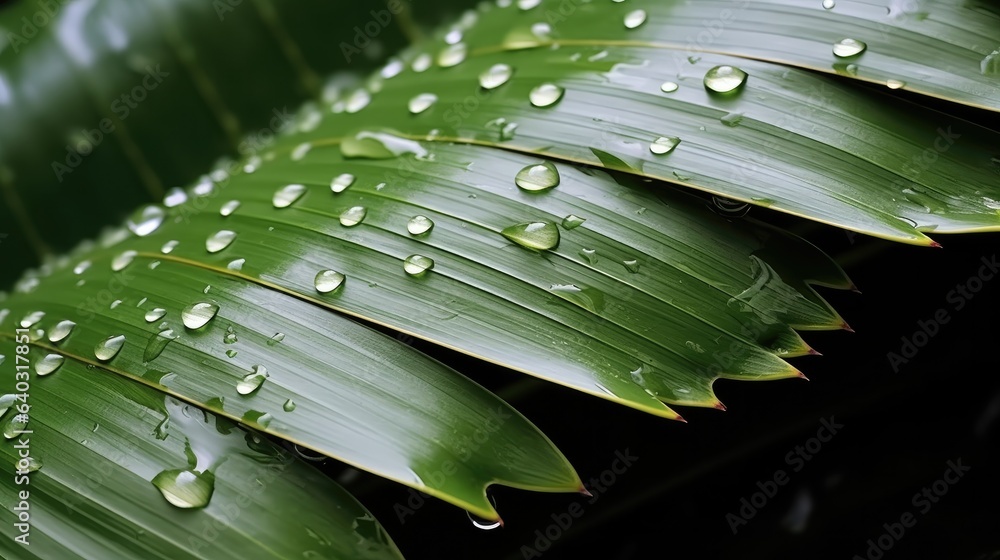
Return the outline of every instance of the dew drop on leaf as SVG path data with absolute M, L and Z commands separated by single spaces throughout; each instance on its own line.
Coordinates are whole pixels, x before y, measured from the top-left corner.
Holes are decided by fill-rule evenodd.
M 182 311 L 181 316 L 183 324 L 190 329 L 198 329 L 204 326 L 215 317 L 219 310 L 219 306 L 206 302 L 199 302 L 188 306 Z
M 94 351 L 95 355 L 98 360 L 106 362 L 111 360 L 116 357 L 123 347 L 126 339 L 125 335 L 112 335 L 103 340 L 96 345 Z

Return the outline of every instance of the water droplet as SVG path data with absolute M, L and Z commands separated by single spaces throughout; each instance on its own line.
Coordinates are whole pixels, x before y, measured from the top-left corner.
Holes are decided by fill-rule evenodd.
M 287 399 L 284 403 L 282 407 L 285 412 L 291 412 L 295 410 L 297 406 L 295 402 L 291 399 Z
M 887 87 L 894 90 L 902 88 L 906 85 L 905 82 L 899 80 L 893 79 L 889 79 L 886 83 Z
M 551 162 L 546 161 L 542 163 L 527 166 L 520 170 L 515 177 L 515 183 L 521 188 L 525 190 L 534 192 L 541 191 L 554 187 L 560 183 L 560 176 L 557 169 Z
M 226 344 L 233 344 L 238 342 L 238 337 L 232 325 L 227 327 L 227 328 L 222 341 Z
M 159 320 L 166 315 L 166 311 L 164 308 L 154 308 L 154 309 L 147 311 L 145 315 L 145 319 L 147 323 L 152 323 Z
M 236 232 L 229 230 L 221 230 L 209 236 L 206 241 L 206 248 L 209 253 L 216 253 L 225 249 L 235 240 L 237 236 Z
M 528 222 L 518 224 L 504 228 L 501 232 L 502 235 L 513 242 L 527 248 L 539 250 L 549 250 L 555 248 L 558 244 L 560 240 L 560 235 L 558 229 L 554 223 L 548 222 Z
M 661 91 L 665 93 L 671 93 L 677 91 L 679 87 L 675 82 L 669 81 L 665 81 L 667 82 L 662 83 L 660 87 Z
M 127 228 L 141 238 L 156 231 L 163 223 L 165 216 L 164 210 L 158 206 L 154 205 L 148 205 L 134 212 L 127 221 Z
M 830 10 L 834 8 L 836 4 L 835 5 L 835 0 L 823 0 L 822 3 L 822 7 L 827 10 Z
M 331 182 L 331 191 L 334 193 L 341 193 L 352 185 L 355 181 L 355 175 L 348 173 L 344 173 L 335 177 Z
M 241 205 L 240 201 L 236 200 L 230 200 L 223 205 L 220 210 L 220 216 L 227 217 L 233 214 Z
M 110 304 L 109 309 L 114 309 L 118 307 L 122 302 L 122 300 L 118 299 L 116 299 Z
M 56 326 L 51 329 L 48 336 L 50 342 L 55 343 L 63 342 L 72 332 L 76 326 L 75 322 L 68 320 L 64 320 L 59 322 Z
M 165 243 L 161 248 L 161 253 L 168 254 L 172 252 L 176 248 L 179 243 L 180 242 L 176 240 L 172 240 Z
M 164 206 L 168 208 L 172 208 L 184 203 L 188 200 L 187 195 L 182 188 L 174 187 L 167 192 L 163 201 Z
M 19 322 L 22 328 L 26 329 L 30 328 L 39 322 L 46 314 L 42 311 L 36 311 L 28 314 Z
M 411 98 L 408 104 L 408 109 L 411 114 L 419 114 L 430 108 L 438 99 L 436 95 L 431 93 L 422 93 Z
M 467 46 L 463 43 L 457 43 L 446 47 L 440 51 L 437 57 L 437 64 L 441 67 L 446 68 L 455 66 L 461 63 L 465 60 L 467 53 Z
M 28 423 L 27 419 L 28 415 L 15 414 L 17 415 L 12 415 L 5 425 L 3 430 L 3 434 L 6 439 L 12 439 L 16 437 L 26 428 Z
M 866 50 L 867 46 L 864 42 L 850 38 L 844 38 L 833 45 L 833 54 L 838 57 L 843 58 L 847 58 L 857 56 L 861 54 Z
M 230 358 L 234 358 L 236 357 L 238 353 L 236 350 L 230 349 L 225 351 L 226 355 Z
M 343 285 L 345 278 L 344 274 L 331 270 L 323 270 L 316 275 L 314 282 L 316 290 L 321 293 L 328 293 L 336 290 Z
M 532 89 L 529 94 L 529 99 L 532 105 L 536 107 L 543 108 L 551 106 L 561 100 L 565 92 L 564 88 L 550 83 L 545 83 Z
M 433 61 L 432 57 L 427 53 L 422 53 L 415 58 L 411 64 L 412 70 L 419 73 L 427 70 L 431 65 Z
M 576 228 L 583 224 L 587 219 L 571 214 L 563 219 L 561 223 L 562 227 L 567 230 L 571 230 Z
M 165 499 L 173 506 L 184 509 L 199 508 L 207 506 L 211 499 L 214 489 L 215 476 L 211 471 L 201 472 L 190 470 L 173 469 L 160 472 L 151 481 L 154 486 L 158 488 Z
M 79 263 L 74 267 L 73 272 L 76 275 L 80 275 L 88 269 L 89 269 L 91 265 L 91 261 L 86 260 Z
M 517 5 L 520 10 L 525 11 L 532 9 L 538 6 L 541 2 L 541 0 L 517 0 Z
M 589 264 L 594 265 L 599 261 L 596 249 L 587 249 L 585 248 L 580 251 L 580 256 L 584 258 Z
M 550 286 L 550 290 L 561 297 L 595 313 L 601 312 L 605 306 L 604 293 L 598 289 L 584 286 L 580 286 L 573 284 L 555 284 Z
M 150 362 L 158 357 L 170 342 L 179 338 L 172 329 L 166 329 L 151 336 L 145 347 L 143 361 Z
M 97 344 L 94 349 L 95 355 L 98 360 L 106 362 L 111 360 L 116 357 L 123 347 L 126 339 L 125 335 L 112 335 Z
M 404 69 L 404 65 L 402 61 L 396 58 L 393 58 L 388 61 L 385 66 L 381 69 L 380 74 L 384 79 L 390 79 L 401 73 Z
M 127 250 L 114 257 L 111 263 L 111 267 L 112 271 L 118 272 L 124 269 L 131 264 L 138 253 L 133 250 Z
M 243 266 L 245 265 L 246 259 L 244 258 L 239 258 L 232 261 L 227 264 L 227 269 L 238 272 L 242 270 Z
M 312 148 L 312 143 L 306 142 L 298 145 L 294 148 L 290 154 L 290 159 L 293 161 L 301 161 L 308 153 Z
M 724 124 L 730 127 L 734 127 L 739 126 L 743 119 L 745 115 L 741 112 L 733 112 L 726 115 L 720 118 L 720 121 Z
M 241 395 L 248 395 L 258 390 L 269 376 L 265 367 L 260 365 L 254 365 L 251 372 L 245 375 L 237 385 L 237 392 Z
M 633 273 L 638 273 L 640 266 L 636 259 L 625 259 L 622 264 L 628 272 Z
M 345 103 L 344 110 L 348 113 L 356 113 L 365 108 L 371 101 L 371 95 L 366 89 L 357 89 L 348 97 Z
M 219 306 L 206 302 L 199 302 L 188 306 L 182 311 L 181 316 L 183 324 L 190 329 L 198 329 L 204 326 L 215 317 L 219 310 Z
M 303 196 L 308 189 L 302 184 L 289 184 L 277 190 L 273 196 L 272 201 L 274 207 L 279 209 L 289 207 Z
M 361 223 L 365 218 L 367 214 L 367 209 L 362 206 L 354 206 L 343 211 L 341 214 L 339 219 L 341 224 L 346 227 L 352 227 Z
M 381 132 L 362 131 L 353 136 L 345 138 L 341 144 L 341 152 L 345 157 L 352 158 L 385 159 L 395 158 L 407 154 L 412 154 L 418 159 L 428 159 L 428 152 L 419 142 L 399 137 L 392 134 Z
M 985 56 L 981 63 L 981 74 L 989 76 L 1000 76 L 1000 48 Z
M 746 83 L 748 76 L 744 71 L 736 67 L 727 65 L 723 65 L 714 67 L 707 72 L 704 78 L 704 86 L 711 91 L 722 94 L 733 92 L 738 89 Z
M 279 332 L 272 336 L 267 342 L 267 346 L 274 346 L 279 343 L 283 341 L 286 335 Z
M 417 215 L 410 219 L 407 225 L 407 231 L 412 235 L 421 235 L 430 231 L 434 225 L 433 221 L 428 217 L 421 215 Z
M 704 353 L 705 351 L 699 344 L 693 341 L 688 340 L 685 343 L 686 346 L 692 350 L 698 353 Z
M 647 15 L 646 10 L 638 9 L 630 12 L 624 17 L 624 24 L 627 29 L 635 29 L 647 21 Z
M 430 270 L 434 267 L 434 262 L 431 258 L 424 256 L 415 254 L 407 257 L 404 261 L 404 269 L 406 273 L 412 276 L 420 276 Z
M 59 369 L 59 368 L 64 362 L 64 355 L 49 353 L 36 364 L 35 369 L 38 376 L 44 376 L 52 373 Z
M 662 155 L 671 153 L 681 141 L 681 139 L 677 137 L 660 137 L 650 144 L 649 149 L 653 154 Z
M 488 90 L 494 89 L 506 83 L 511 77 L 513 73 L 513 69 L 509 64 L 499 63 L 482 72 L 479 76 L 479 82 L 481 87 Z

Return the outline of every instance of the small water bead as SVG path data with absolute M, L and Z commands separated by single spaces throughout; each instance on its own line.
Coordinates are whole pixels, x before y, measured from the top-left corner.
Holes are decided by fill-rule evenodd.
M 163 318 L 166 314 L 166 309 L 157 307 L 153 309 L 146 312 L 144 318 L 147 323 L 152 323 L 157 321 Z
M 678 90 L 679 86 L 675 82 L 669 81 L 665 81 L 667 82 L 662 83 L 660 87 L 661 91 L 665 93 L 672 93 Z
M 98 360 L 106 362 L 111 360 L 116 357 L 123 347 L 126 340 L 125 335 L 112 335 L 97 344 L 94 349 L 95 355 Z
M 334 193 L 341 193 L 352 185 L 355 181 L 355 175 L 348 173 L 344 173 L 335 177 L 331 182 L 331 191 Z
M 284 403 L 282 407 L 285 412 L 291 412 L 295 410 L 297 406 L 295 402 L 291 399 L 287 399 Z
M 128 229 L 138 236 L 143 237 L 155 232 L 163 223 L 165 216 L 164 210 L 158 206 L 152 205 L 148 205 L 134 212 L 127 221 L 127 225 Z
M 596 249 L 587 249 L 585 248 L 580 251 L 580 256 L 584 258 L 590 265 L 596 265 L 599 259 L 597 253 Z
M 542 163 L 530 165 L 525 167 L 519 171 L 515 177 L 515 182 L 517 186 L 524 190 L 533 192 L 542 191 L 557 186 L 560 181 L 560 176 L 557 169 L 551 162 L 546 161 Z
M 538 250 L 550 250 L 557 246 L 560 240 L 560 234 L 555 224 L 550 222 L 527 222 L 510 226 L 502 230 L 501 234 L 511 241 L 523 247 Z
M 660 155 L 670 154 L 680 143 L 681 139 L 677 137 L 660 137 L 650 144 L 649 149 L 653 154 Z
M 147 363 L 157 358 L 167 346 L 171 342 L 180 337 L 171 329 L 165 329 L 158 333 L 152 335 L 148 341 L 144 352 L 143 361 Z
M 517 5 L 520 10 L 525 11 L 530 10 L 538 6 L 541 2 L 541 0 L 517 0 Z
M 230 200 L 224 204 L 220 209 L 220 216 L 227 217 L 231 215 L 241 206 L 241 202 L 237 200 Z
M 411 64 L 411 69 L 416 72 L 420 73 L 425 71 L 430 68 L 430 67 L 433 62 L 431 55 L 427 53 L 422 53 L 415 58 Z
M 835 0 L 823 0 L 822 2 L 822 6 L 825 10 L 829 10 L 833 9 L 836 5 Z
M 238 353 L 236 350 L 230 349 L 225 352 L 228 358 L 234 358 L 236 357 Z
M 210 472 L 200 472 L 193 470 L 174 469 L 162 471 L 153 478 L 151 482 L 161 493 L 166 500 L 173 506 L 184 509 L 202 508 L 208 505 L 214 492 L 214 475 Z
M 223 338 L 223 342 L 226 344 L 233 344 L 238 342 L 238 337 L 234 329 L 231 324 L 230 326 L 228 326 Z
M 4 437 L 9 440 L 19 436 L 27 426 L 28 422 L 25 420 L 26 416 L 18 414 L 16 415 L 11 415 L 9 419 L 4 426 L 3 433 Z
M 550 34 L 552 33 L 552 29 L 550 24 L 545 22 L 538 22 L 534 24 L 530 28 L 532 35 L 540 39 L 549 39 Z
M 236 272 L 242 271 L 243 266 L 245 265 L 246 259 L 244 258 L 240 258 L 232 261 L 227 264 L 227 270 L 238 271 Z
M 20 320 L 20 326 L 25 329 L 31 328 L 44 318 L 46 312 L 40 311 L 36 311 L 28 314 Z
M 508 82 L 513 73 L 513 69 L 510 65 L 502 63 L 498 63 L 483 71 L 479 76 L 479 84 L 483 89 L 492 90 Z
M 587 219 L 571 214 L 563 219 L 561 223 L 562 227 L 567 230 L 571 230 L 576 228 L 583 224 Z
M 282 342 L 286 336 L 284 333 L 278 332 L 270 338 L 267 342 L 267 346 L 274 346 Z
M 980 64 L 981 74 L 989 76 L 1000 76 L 1000 49 L 997 49 L 984 57 Z
M 316 275 L 314 282 L 316 290 L 321 293 L 327 293 L 335 291 L 342 286 L 345 280 L 345 276 L 338 272 L 331 270 L 323 270 Z
M 158 261 L 153 261 L 151 262 L 147 265 L 150 270 L 155 270 L 161 263 L 161 261 L 156 260 Z
M 529 94 L 529 99 L 532 105 L 536 107 L 543 108 L 549 107 L 560 101 L 565 92 L 564 88 L 550 83 L 544 83 L 532 89 Z
M 237 236 L 236 232 L 229 230 L 221 230 L 209 236 L 206 241 L 206 248 L 209 253 L 216 253 L 221 251 L 230 246 Z
M 277 190 L 272 198 L 272 203 L 274 207 L 280 209 L 289 207 L 303 196 L 308 188 L 301 184 L 289 184 Z
M 421 235 L 430 231 L 434 225 L 433 221 L 428 217 L 421 215 L 417 215 L 410 219 L 407 224 L 407 231 L 412 235 Z
M 343 211 L 339 218 L 341 224 L 346 227 L 353 227 L 363 222 L 367 214 L 367 209 L 362 206 L 354 206 Z
M 365 108 L 371 101 L 371 95 L 366 89 L 357 89 L 349 96 L 345 102 L 344 109 L 347 113 L 356 113 Z
M 118 299 L 116 299 L 110 304 L 109 309 L 114 309 L 118 307 L 122 302 L 122 300 Z
M 409 256 L 404 259 L 404 271 L 411 276 L 420 276 L 430 270 L 434 267 L 434 263 L 433 259 L 422 255 L 415 254 Z
M 56 326 L 52 328 L 48 335 L 49 342 L 58 343 L 66 339 L 73 331 L 76 325 L 75 322 L 68 320 L 64 320 L 59 322 Z
M 435 104 L 438 98 L 435 94 L 429 93 L 422 93 L 411 98 L 408 104 L 408 109 L 411 114 L 419 114 L 425 111 Z
M 241 395 L 249 395 L 260 389 L 269 375 L 266 368 L 260 365 L 254 365 L 251 372 L 245 375 L 237 384 L 237 392 Z
M 850 38 L 844 38 L 833 45 L 833 54 L 838 57 L 843 58 L 847 58 L 857 56 L 861 54 L 866 50 L 867 46 L 864 42 Z
M 58 370 L 64 362 L 65 358 L 59 354 L 50 353 L 41 359 L 35 366 L 36 374 L 39 376 L 46 376 Z
M 123 270 L 133 262 L 138 253 L 134 250 L 127 250 L 114 257 L 111 263 L 111 269 L 115 272 L 119 272 Z
M 889 79 L 886 83 L 887 87 L 894 90 L 902 88 L 906 85 L 905 82 L 899 80 L 893 79 Z
M 179 243 L 180 242 L 176 240 L 172 240 L 165 243 L 161 248 L 161 253 L 165 254 L 169 254 L 176 248 Z
M 625 259 L 622 263 L 628 272 L 633 273 L 638 273 L 640 266 L 636 259 Z
M 647 18 L 646 10 L 638 9 L 630 12 L 624 17 L 624 24 L 627 29 L 634 29 L 646 22 Z
M 698 353 L 704 353 L 705 351 L 701 346 L 701 345 L 693 341 L 689 340 L 684 343 L 689 349 L 693 350 Z
M 738 125 L 743 121 L 744 115 L 742 112 L 733 112 L 726 115 L 720 118 L 720 121 L 727 126 L 732 127 L 740 126 Z
M 163 205 L 168 208 L 176 207 L 184 203 L 188 200 L 187 195 L 182 188 L 174 187 L 167 191 L 163 201 Z
M 440 67 L 445 68 L 453 67 L 463 62 L 467 55 L 467 46 L 463 43 L 457 43 L 446 47 L 440 51 L 437 57 L 437 63 Z
M 208 302 L 199 302 L 188 306 L 182 311 L 181 316 L 183 324 L 189 329 L 198 329 L 203 327 L 216 316 L 219 310 L 219 306 Z
M 722 94 L 733 92 L 741 87 L 746 83 L 748 76 L 744 71 L 736 67 L 727 65 L 722 65 L 714 67 L 707 72 L 704 78 L 704 86 L 711 91 Z
M 73 269 L 73 273 L 76 275 L 80 275 L 84 272 L 91 267 L 92 263 L 88 259 L 77 264 Z

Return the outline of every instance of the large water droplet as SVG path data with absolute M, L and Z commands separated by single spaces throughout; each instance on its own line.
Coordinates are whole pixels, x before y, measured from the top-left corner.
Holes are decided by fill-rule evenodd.
M 886 83 L 887 87 L 894 90 L 902 88 L 906 85 L 905 82 L 895 79 L 889 79 Z
M 521 188 L 527 191 L 541 191 L 554 187 L 560 183 L 560 176 L 557 169 L 551 162 L 546 161 L 542 163 L 527 166 L 520 170 L 515 177 L 515 183 Z
M 97 344 L 94 349 L 95 355 L 98 360 L 106 362 L 111 360 L 116 357 L 123 347 L 126 339 L 125 335 L 112 335 Z
M 148 323 L 152 323 L 161 319 L 165 316 L 166 312 L 165 308 L 155 308 L 146 312 L 145 317 L 145 321 Z
M 188 306 L 182 311 L 181 316 L 183 324 L 190 329 L 198 329 L 204 326 L 215 317 L 219 310 L 219 306 L 206 302 L 199 302 Z
M 352 185 L 355 181 L 355 175 L 348 173 L 344 173 L 335 177 L 331 182 L 331 191 L 334 193 L 341 193 Z
M 555 284 L 550 286 L 550 290 L 561 297 L 589 310 L 595 313 L 601 312 L 605 306 L 605 300 L 603 292 L 595 288 L 570 284 Z
M 412 70 L 419 73 L 425 71 L 430 68 L 430 67 L 433 62 L 431 55 L 427 53 L 422 53 L 414 58 L 411 64 Z
M 838 57 L 845 58 L 857 56 L 861 54 L 866 50 L 867 46 L 864 42 L 850 38 L 844 38 L 833 45 L 833 54 Z
M 160 355 L 170 342 L 177 339 L 178 335 L 171 329 L 166 329 L 151 336 L 147 343 L 144 353 L 143 362 L 149 362 L 155 359 Z
M 362 206 L 354 206 L 343 211 L 341 214 L 339 219 L 341 224 L 346 227 L 353 227 L 363 222 L 367 214 L 367 209 Z
M 215 475 L 210 471 L 200 472 L 188 469 L 184 470 L 178 469 L 161 471 L 151 480 L 152 484 L 158 488 L 165 499 L 173 506 L 186 509 L 206 507 L 210 501 L 214 490 Z
M 316 275 L 314 283 L 316 290 L 321 293 L 328 293 L 338 289 L 344 283 L 345 277 L 343 274 L 332 270 L 323 270 Z
M 15 414 L 17 415 L 11 415 L 10 417 L 4 426 L 3 433 L 4 437 L 9 440 L 18 436 L 28 425 L 27 415 Z
M 347 99 L 344 106 L 345 111 L 349 113 L 357 113 L 368 105 L 371 101 L 371 95 L 366 89 L 357 89 Z
M 505 228 L 500 232 L 503 236 L 517 244 L 527 248 L 539 250 L 549 250 L 555 248 L 558 244 L 560 240 L 560 235 L 558 229 L 554 223 L 548 222 L 528 222 L 514 225 Z
M 281 209 L 289 207 L 303 196 L 308 189 L 302 184 L 289 184 L 277 190 L 272 198 L 273 207 Z
M 433 221 L 428 217 L 421 215 L 417 215 L 410 219 L 407 224 L 407 231 L 412 235 L 421 235 L 430 231 L 434 225 Z
M 827 10 L 829 10 L 833 9 L 836 5 L 835 0 L 823 0 L 822 3 L 822 7 Z
M 237 392 L 241 395 L 248 395 L 258 390 L 263 384 L 269 375 L 266 368 L 260 365 L 254 365 L 251 372 L 245 375 L 237 384 Z
M 428 158 L 428 152 L 419 142 L 399 137 L 389 133 L 381 132 L 362 131 L 355 135 L 345 138 L 341 144 L 341 152 L 345 157 L 352 158 L 385 159 L 395 158 L 407 154 L 412 154 L 419 159 L 424 159 Z
M 154 205 L 148 205 L 134 212 L 127 221 L 127 228 L 141 238 L 156 231 L 163 223 L 165 216 L 165 212 L 161 207 Z
M 457 43 L 446 47 L 440 51 L 437 57 L 437 64 L 441 67 L 446 68 L 455 66 L 461 63 L 465 60 L 467 53 L 467 46 L 463 43 Z
M 502 63 L 498 63 L 483 71 L 479 76 L 479 82 L 481 87 L 488 90 L 494 89 L 506 83 L 511 77 L 513 73 L 513 69 L 510 65 Z
M 571 214 L 563 219 L 561 223 L 562 227 L 567 230 L 571 230 L 576 228 L 583 224 L 587 219 Z
M 408 104 L 409 112 L 413 114 L 419 114 L 425 111 L 435 104 L 438 99 L 436 95 L 431 93 L 422 93 L 411 98 Z
M 431 258 L 421 255 L 414 254 L 409 256 L 404 259 L 404 271 L 411 276 L 420 276 L 430 270 L 434 267 L 434 262 Z
M 236 200 L 230 200 L 223 205 L 220 210 L 220 216 L 227 217 L 233 214 L 241 205 L 240 201 Z
M 118 272 L 124 269 L 131 264 L 137 255 L 137 251 L 131 250 L 126 250 L 113 258 L 111 265 L 112 271 Z
M 59 369 L 59 368 L 64 362 L 64 355 L 49 353 L 36 363 L 35 369 L 38 376 L 44 376 L 52 373 Z
M 653 154 L 660 155 L 668 154 L 674 150 L 681 141 L 681 139 L 677 137 L 660 137 L 650 144 L 649 149 Z
M 215 253 L 226 249 L 235 240 L 237 236 L 236 232 L 229 230 L 221 230 L 210 235 L 206 241 L 206 248 L 209 253 Z
M 638 9 L 630 12 L 624 17 L 624 24 L 627 29 L 635 29 L 647 21 L 647 15 L 646 10 Z
M 22 328 L 26 329 L 30 328 L 39 322 L 46 314 L 42 311 L 29 312 L 25 317 L 21 319 L 20 324 Z
M 178 187 L 174 187 L 167 191 L 163 201 L 164 206 L 171 208 L 182 204 L 188 200 L 187 195 L 184 190 Z
M 550 83 L 545 83 L 532 89 L 529 94 L 529 99 L 532 105 L 541 108 L 552 106 L 562 99 L 565 92 L 564 88 Z
M 726 65 L 722 65 L 714 67 L 707 72 L 704 78 L 704 86 L 711 91 L 722 94 L 733 92 L 745 84 L 748 77 L 747 73 L 737 67 Z
M 53 343 L 59 343 L 66 339 L 72 332 L 76 326 L 75 322 L 68 320 L 64 320 L 59 322 L 56 326 L 51 329 L 48 335 L 49 341 Z
M 678 90 L 679 86 L 675 82 L 669 81 L 665 81 L 667 82 L 662 83 L 660 87 L 661 91 L 665 93 L 672 93 Z
M 638 273 L 640 266 L 639 262 L 635 259 L 627 259 L 622 261 L 623 266 L 625 267 L 628 272 L 633 273 Z

